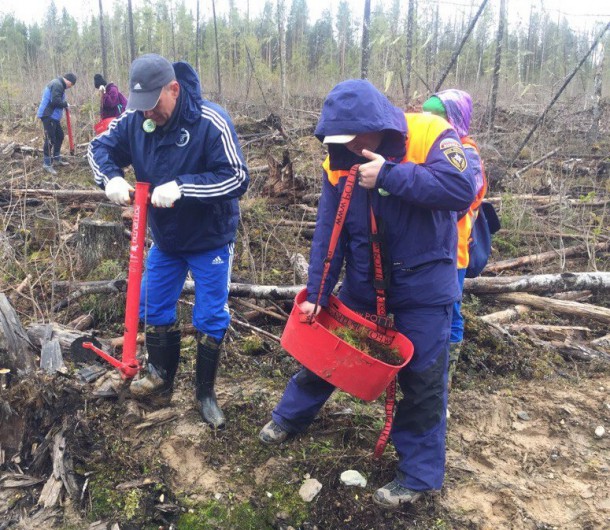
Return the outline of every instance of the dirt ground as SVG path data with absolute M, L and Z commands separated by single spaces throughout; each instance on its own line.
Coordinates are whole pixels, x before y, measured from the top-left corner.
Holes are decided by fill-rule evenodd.
M 1 428 L 25 433 L 16 450 L 0 447 L 0 528 L 111 529 L 186 529 L 287 530 L 382 529 L 565 530 L 610 528 L 610 367 L 607 355 L 586 362 L 562 356 L 517 333 L 504 341 L 475 325 L 476 317 L 507 307 L 488 297 L 465 297 L 468 319 L 463 357 L 449 403 L 446 480 L 442 490 L 407 508 L 385 512 L 372 502 L 374 490 L 392 480 L 396 456 L 390 444 L 380 462 L 370 458 L 383 423 L 383 400 L 367 404 L 338 391 L 308 431 L 274 449 L 260 445 L 257 436 L 298 364 L 275 343 L 234 325 L 227 335 L 217 393 L 228 420 L 227 428 L 217 434 L 202 424 L 194 405 L 194 340 L 185 336 L 176 390 L 170 405 L 160 410 L 133 406 L 128 399 L 96 397 L 97 384 L 79 383 L 72 370 L 52 377 L 40 375 L 0 389 Z M 100 337 L 122 334 L 122 296 L 89 295 L 56 314 L 50 309 L 60 295 L 49 288 L 55 279 L 97 280 L 120 276 L 126 267 L 114 261 L 105 262 L 87 276 L 79 276 L 73 249 L 78 220 L 96 213 L 96 203 L 52 204 L 33 198 L 18 200 L 5 191 L 0 197 L 5 232 L 14 249 L 14 262 L 2 262 L 2 292 L 11 292 L 28 274 L 39 275 L 27 295 L 14 300 L 22 322 L 49 319 L 65 324 L 81 314 L 91 313 Z M 494 238 L 495 260 L 558 247 L 546 232 L 558 228 L 558 218 L 582 227 L 589 234 L 609 234 L 604 205 L 598 212 L 584 208 L 535 210 L 510 199 L 510 193 L 557 193 L 558 189 L 570 197 L 606 198 L 608 166 L 595 158 L 588 173 L 563 167 L 561 158 L 533 171 L 504 195 L 503 220 L 512 230 Z M 293 284 L 296 276 L 287 256 L 297 251 L 307 256 L 310 241 L 303 227 L 283 226 L 275 218 L 294 222 L 314 219 L 292 205 L 266 198 L 266 172 L 253 174 L 250 197 L 243 201 L 233 280 L 262 284 Z M 271 164 L 269 154 L 281 161 L 284 152 L 290 155 L 300 193 L 319 192 L 318 167 L 322 152 L 318 142 L 307 136 L 293 139 L 287 148 L 277 134 L 265 130 L 262 143 L 246 150 L 250 167 Z M 70 171 L 53 180 L 41 172 L 39 154 L 21 156 L 17 151 L 0 171 L 12 188 L 92 188 L 90 172 L 82 155 L 74 159 Z M 48 445 L 58 431 L 64 434 L 79 491 L 50 510 L 37 505 L 44 483 L 53 471 Z M 54 241 L 60 250 L 32 243 L 29 223 L 37 210 L 56 212 L 59 226 Z M 609 258 L 606 251 L 598 254 L 511 273 L 607 270 Z M 570 324 L 590 327 L 588 340 L 608 333 L 603 325 L 532 310 L 527 319 L 539 324 Z M 482 141 L 493 193 L 500 194 L 500 162 Z M 310 504 L 303 501 L 298 491 L 306 478 L 318 479 L 323 488 Z M 0 142 L 41 143 L 34 129 L 0 135 Z M 349 468 L 362 472 L 368 482 L 365 488 L 343 486 L 339 476 Z M 249 322 L 279 337 L 282 323 L 260 314 Z M 8 480 L 23 474 L 41 479 L 29 486 L 6 486 Z M 233 314 L 245 321 L 246 309 L 231 299 Z M 608 308 L 608 299 L 594 293 L 590 302 Z M 181 320 L 188 324 L 188 296 L 181 306 Z M 538 144 L 531 160 L 553 147 Z M 290 300 L 268 309 L 289 311 Z M 585 152 L 581 144 L 565 152 Z M 595 434 L 599 426 L 606 428 L 602 437 Z

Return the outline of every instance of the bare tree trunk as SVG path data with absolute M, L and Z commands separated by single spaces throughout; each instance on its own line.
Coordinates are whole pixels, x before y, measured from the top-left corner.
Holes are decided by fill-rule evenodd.
M 170 4 L 169 12 L 170 16 L 170 28 L 171 34 L 172 54 L 173 60 L 176 61 L 177 57 L 176 58 L 175 36 L 174 12 L 171 4 Z
M 195 66 L 197 74 L 200 75 L 199 53 L 200 39 L 200 0 L 197 0 L 196 5 L 196 33 L 195 56 Z
M 215 0 L 212 0 L 212 4 L 214 27 L 215 42 L 216 54 L 216 63 L 217 79 L 217 83 L 218 97 L 221 98 L 221 82 L 220 63 L 220 59 L 218 39 L 217 25 L 217 21 L 215 7 Z
M 282 107 L 286 107 L 286 99 L 287 95 L 286 90 L 286 51 L 284 19 L 285 17 L 285 7 L 284 0 L 277 0 L 277 13 L 278 35 L 279 56 L 280 72 L 280 85 L 281 103 Z
M 129 37 L 130 59 L 132 63 L 135 59 L 136 55 L 135 38 L 133 20 L 133 13 L 132 4 L 131 0 L 127 0 L 128 10 L 127 8 L 128 16 Z
M 370 17 L 370 0 L 365 0 L 363 21 L 362 44 L 361 67 L 361 79 L 368 79 L 368 71 L 370 56 L 370 41 L 369 37 Z
M 488 1 L 489 0 L 483 0 L 477 12 L 471 21 L 469 26 L 466 31 L 460 43 L 454 52 L 451 58 L 449 63 L 440 78 L 433 92 L 438 92 L 442 86 L 443 83 L 456 62 L 462 49 L 475 26 L 480 16 Z
M 589 142 L 594 143 L 598 141 L 601 115 L 601 107 L 600 105 L 602 93 L 603 70 L 604 60 L 604 44 L 602 41 L 598 46 L 598 55 L 595 59 L 597 64 L 594 81 L 594 89 L 592 115 L 592 124 L 588 134 L 588 138 Z
M 107 57 L 106 42 L 104 24 L 104 20 L 102 0 L 99 0 L 99 12 L 100 18 L 99 22 L 100 32 L 100 38 L 102 61 L 102 76 L 107 80 Z
M 415 16 L 415 0 L 409 0 L 408 16 L 407 23 L 407 31 L 406 54 L 405 58 L 406 62 L 405 83 L 404 87 L 405 109 L 410 101 L 410 83 L 412 67 L 413 45 L 414 22 Z
M 495 119 L 497 98 L 501 65 L 502 51 L 502 47 L 504 35 L 506 6 L 506 0 L 500 0 L 500 8 L 498 29 L 496 39 L 496 44 L 494 66 L 489 114 L 488 119 L 488 131 L 492 131 Z
M 600 33 L 595 40 L 590 48 L 570 75 L 568 76 L 551 101 L 547 106 L 514 154 L 509 164 L 509 168 L 516 161 L 521 151 L 529 141 L 536 130 L 544 120 L 548 112 L 558 99 L 568 85 L 589 56 L 598 44 L 606 32 L 610 27 L 610 21 Z

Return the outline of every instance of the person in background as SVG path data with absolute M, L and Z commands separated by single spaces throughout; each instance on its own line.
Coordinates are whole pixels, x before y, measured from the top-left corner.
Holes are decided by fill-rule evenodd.
M 475 199 L 470 207 L 458 213 L 458 220 L 457 224 L 458 234 L 457 264 L 459 285 L 462 293 L 466 272 L 469 262 L 469 245 L 472 227 L 487 189 L 487 183 L 483 165 L 478 147 L 474 140 L 468 135 L 470 126 L 472 111 L 472 98 L 465 90 L 449 89 L 433 94 L 423 105 L 422 110 L 439 116 L 447 120 L 456 131 L 464 148 L 465 155 L 472 170 L 476 195 Z M 448 386 L 450 390 L 460 355 L 464 332 L 464 320 L 461 310 L 462 296 L 454 304 L 452 315 L 448 377 Z
M 444 119 L 427 114 L 402 112 L 367 80 L 347 80 L 335 86 L 325 100 L 315 135 L 328 149 L 328 156 L 322 166 L 322 189 L 310 258 L 307 298 L 300 306 L 302 313 L 312 315 L 315 308 L 330 237 L 349 170 L 355 164 L 360 164 L 358 182 L 352 194 L 341 237 L 321 297 L 321 305 L 326 306 L 345 262 L 345 274 L 338 298 L 350 309 L 365 314 L 375 314 L 376 297 L 370 248 L 369 205 L 373 208 L 391 272 L 386 292 L 388 313 L 393 314 L 396 329 L 410 339 L 414 346 L 413 358 L 397 375 L 403 395 L 397 406 L 391 435 L 399 460 L 395 478 L 375 492 L 373 500 L 382 507 L 393 508 L 416 501 L 424 492 L 441 489 L 444 478 L 447 392 L 446 388 L 451 309 L 459 294 L 456 270 L 456 212 L 468 207 L 474 198 L 469 168 L 458 135 Z M 336 387 L 304 368 L 291 378 L 280 401 L 272 412 L 272 418 L 259 433 L 260 442 L 269 445 L 281 444 L 290 436 L 305 431 Z
M 43 159 L 43 169 L 52 175 L 56 175 L 57 173 L 53 166 L 66 166 L 70 164 L 61 157 L 60 152 L 64 137 L 64 133 L 60 123 L 64 109 L 68 108 L 68 103 L 65 97 L 65 90 L 71 88 L 76 82 L 77 78 L 74 73 L 67 73 L 52 80 L 44 89 L 37 113 L 37 117 L 42 121 L 44 132 Z
M 127 100 L 114 83 L 107 83 L 101 74 L 94 74 L 94 86 L 99 91 L 100 99 L 100 116 L 102 120 L 109 118 L 114 118 L 119 116 L 126 110 Z
M 148 254 L 140 304 L 140 319 L 146 324 L 147 372 L 130 385 L 131 395 L 142 401 L 168 402 L 171 397 L 175 375 L 179 364 L 181 335 L 177 320 L 176 308 L 188 271 L 192 274 L 195 284 L 195 301 L 192 318 L 197 332 L 196 385 L 196 403 L 203 420 L 215 428 L 224 427 L 225 417 L 217 402 L 214 387 L 221 354 L 221 345 L 230 321 L 228 298 L 235 237 L 239 220 L 238 198 L 248 189 L 249 176 L 232 122 L 223 108 L 202 98 L 199 77 L 187 62 L 172 63 L 157 54 L 145 54 L 131 64 L 127 111 L 114 120 L 108 130 L 90 141 L 88 156 L 96 183 L 104 189 L 109 200 L 120 205 L 128 205 L 133 188 L 124 178 L 123 168 L 131 164 L 137 181 L 149 182 L 153 185 L 148 219 L 154 243 Z

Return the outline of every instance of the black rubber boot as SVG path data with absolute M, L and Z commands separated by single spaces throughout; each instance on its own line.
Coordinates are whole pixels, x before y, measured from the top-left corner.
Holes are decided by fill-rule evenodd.
M 130 391 L 135 398 L 144 400 L 150 398 L 158 402 L 164 401 L 170 402 L 174 381 L 180 357 L 180 341 L 181 337 L 180 330 L 172 326 L 155 326 L 146 332 L 146 346 L 148 353 L 148 374 L 131 384 Z
M 196 396 L 198 409 L 204 421 L 217 430 L 225 427 L 225 418 L 223 413 L 217 403 L 214 387 L 220 358 L 220 348 L 221 342 L 214 338 L 205 334 L 201 334 L 198 338 L 197 349 L 196 376 Z

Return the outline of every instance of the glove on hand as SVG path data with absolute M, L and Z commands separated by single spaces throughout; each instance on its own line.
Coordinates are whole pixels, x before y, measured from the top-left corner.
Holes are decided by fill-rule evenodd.
M 181 198 L 181 193 L 177 181 L 171 181 L 162 185 L 155 187 L 152 194 L 151 201 L 152 205 L 156 207 L 165 208 L 173 207 L 174 202 Z
M 105 187 L 105 192 L 108 199 L 113 203 L 124 206 L 131 203 L 130 193 L 135 191 L 133 187 L 122 177 L 118 176 L 109 180 Z
M 103 93 L 105 92 L 105 87 L 104 85 L 100 85 L 99 87 L 99 91 Z

